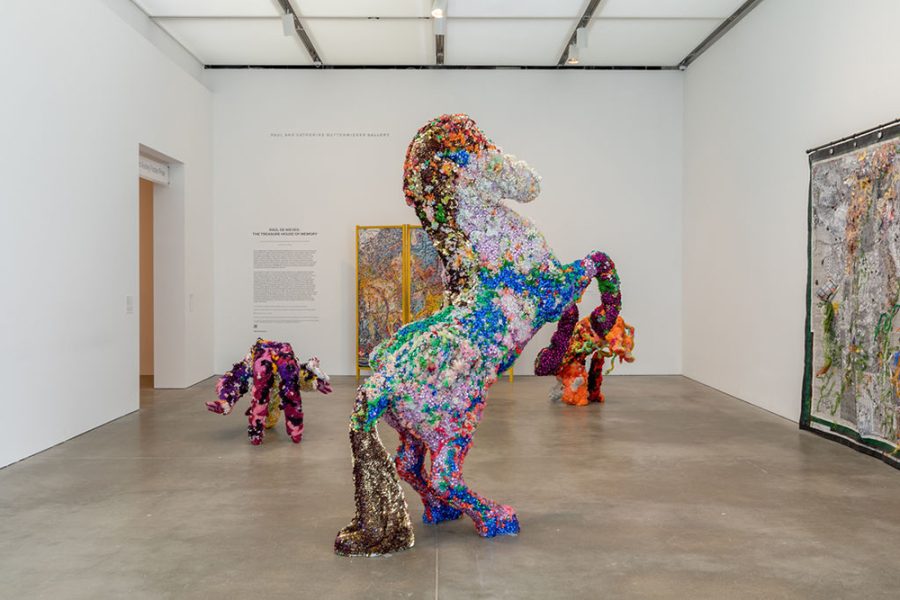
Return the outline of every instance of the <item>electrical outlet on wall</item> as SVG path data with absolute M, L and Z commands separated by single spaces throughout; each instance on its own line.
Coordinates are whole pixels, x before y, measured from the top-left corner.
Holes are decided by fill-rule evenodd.
M 126 295 L 125 300 L 125 310 L 126 314 L 133 314 L 134 310 L 134 297 L 131 295 Z

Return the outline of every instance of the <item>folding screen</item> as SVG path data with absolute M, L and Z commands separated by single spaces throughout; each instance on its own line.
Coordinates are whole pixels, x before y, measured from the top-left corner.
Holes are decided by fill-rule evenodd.
M 404 324 L 429 316 L 441 308 L 443 300 L 442 264 L 429 239 L 419 226 L 397 225 L 393 226 L 357 226 L 357 342 L 356 365 L 357 377 L 361 369 L 369 367 L 369 355 L 379 343 L 392 335 Z
M 442 280 L 443 267 L 439 257 L 432 244 L 430 239 L 424 232 L 420 226 L 410 226 L 408 230 L 409 250 L 409 299 L 407 321 L 411 322 L 427 317 L 442 308 L 444 287 Z
M 368 356 L 379 342 L 391 336 L 404 323 L 405 309 L 405 228 L 401 225 L 380 227 L 357 227 L 357 376 L 361 367 L 368 368 Z

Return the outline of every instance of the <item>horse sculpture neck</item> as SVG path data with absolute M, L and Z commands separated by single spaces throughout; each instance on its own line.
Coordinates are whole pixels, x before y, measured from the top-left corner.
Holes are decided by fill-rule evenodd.
M 478 257 L 480 266 L 498 272 L 503 266 L 511 263 L 519 272 L 526 273 L 542 265 L 559 265 L 544 237 L 530 221 L 511 208 L 503 201 L 492 197 L 483 191 L 477 183 L 460 187 L 457 194 L 459 207 L 457 221 L 459 227 Z

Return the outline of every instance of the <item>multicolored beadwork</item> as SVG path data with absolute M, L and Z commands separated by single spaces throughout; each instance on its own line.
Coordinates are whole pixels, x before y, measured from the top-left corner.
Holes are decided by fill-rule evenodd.
M 540 232 L 530 222 L 505 205 L 504 199 L 530 203 L 540 192 L 540 177 L 525 163 L 501 152 L 466 115 L 444 115 L 423 126 L 410 144 L 405 163 L 404 192 L 438 251 L 447 273 L 445 307 L 428 318 L 408 324 L 374 350 L 369 359 L 374 374 L 360 386 L 350 424 L 357 512 L 353 521 L 338 534 L 334 550 L 341 555 L 373 555 L 405 549 L 413 545 L 412 530 L 397 476 L 377 437 L 376 423 L 381 417 L 400 433 L 401 444 L 394 462 L 399 473 L 421 496 L 426 524 L 455 519 L 464 513 L 474 520 L 477 532 L 484 537 L 517 533 L 520 527 L 514 510 L 476 494 L 462 479 L 463 463 L 484 408 L 487 388 L 512 364 L 541 325 L 555 321 L 579 299 L 592 278 L 600 285 L 603 305 L 591 317 L 595 330 L 604 336 L 615 322 L 620 306 L 619 280 L 611 259 L 600 251 L 567 265 L 558 262 Z M 431 468 L 426 470 L 426 453 L 431 453 Z
M 611 358 L 608 373 L 614 368 L 616 357 L 622 362 L 633 362 L 634 328 L 618 316 L 614 325 L 603 338 L 593 328 L 591 316 L 578 320 L 577 305 L 572 304 L 564 313 L 558 322 L 557 330 L 552 337 L 550 345 L 540 351 L 535 362 L 535 375 L 556 375 L 557 385 L 551 391 L 551 399 L 572 405 L 583 406 L 593 402 L 604 402 L 605 397 L 601 390 L 605 358 Z M 586 368 L 586 361 L 590 357 L 590 367 Z
M 252 387 L 252 402 L 245 414 L 249 417 L 248 434 L 252 445 L 262 444 L 265 429 L 274 428 L 283 409 L 287 432 L 294 443 L 300 443 L 304 428 L 301 395 L 300 390 L 316 390 L 327 395 L 332 391 L 328 375 L 321 371 L 318 358 L 313 357 L 305 363 L 298 363 L 290 344 L 259 338 L 246 356 L 221 377 L 217 385 L 217 400 L 205 403 L 209 411 L 220 414 L 229 414 L 238 400 Z M 277 394 L 271 393 L 273 389 L 277 389 Z

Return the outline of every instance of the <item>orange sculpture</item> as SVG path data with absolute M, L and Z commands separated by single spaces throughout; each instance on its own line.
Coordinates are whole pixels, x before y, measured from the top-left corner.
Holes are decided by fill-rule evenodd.
M 604 402 L 605 398 L 601 390 L 605 359 L 610 358 L 610 372 L 614 366 L 617 356 L 621 362 L 633 362 L 634 334 L 634 327 L 625 322 L 619 315 L 613 327 L 603 339 L 597 335 L 590 323 L 590 317 L 586 317 L 577 322 L 572 332 L 563 360 L 556 374 L 558 384 L 554 398 L 571 405 L 584 406 L 592 402 Z M 585 364 L 590 356 L 590 368 Z

